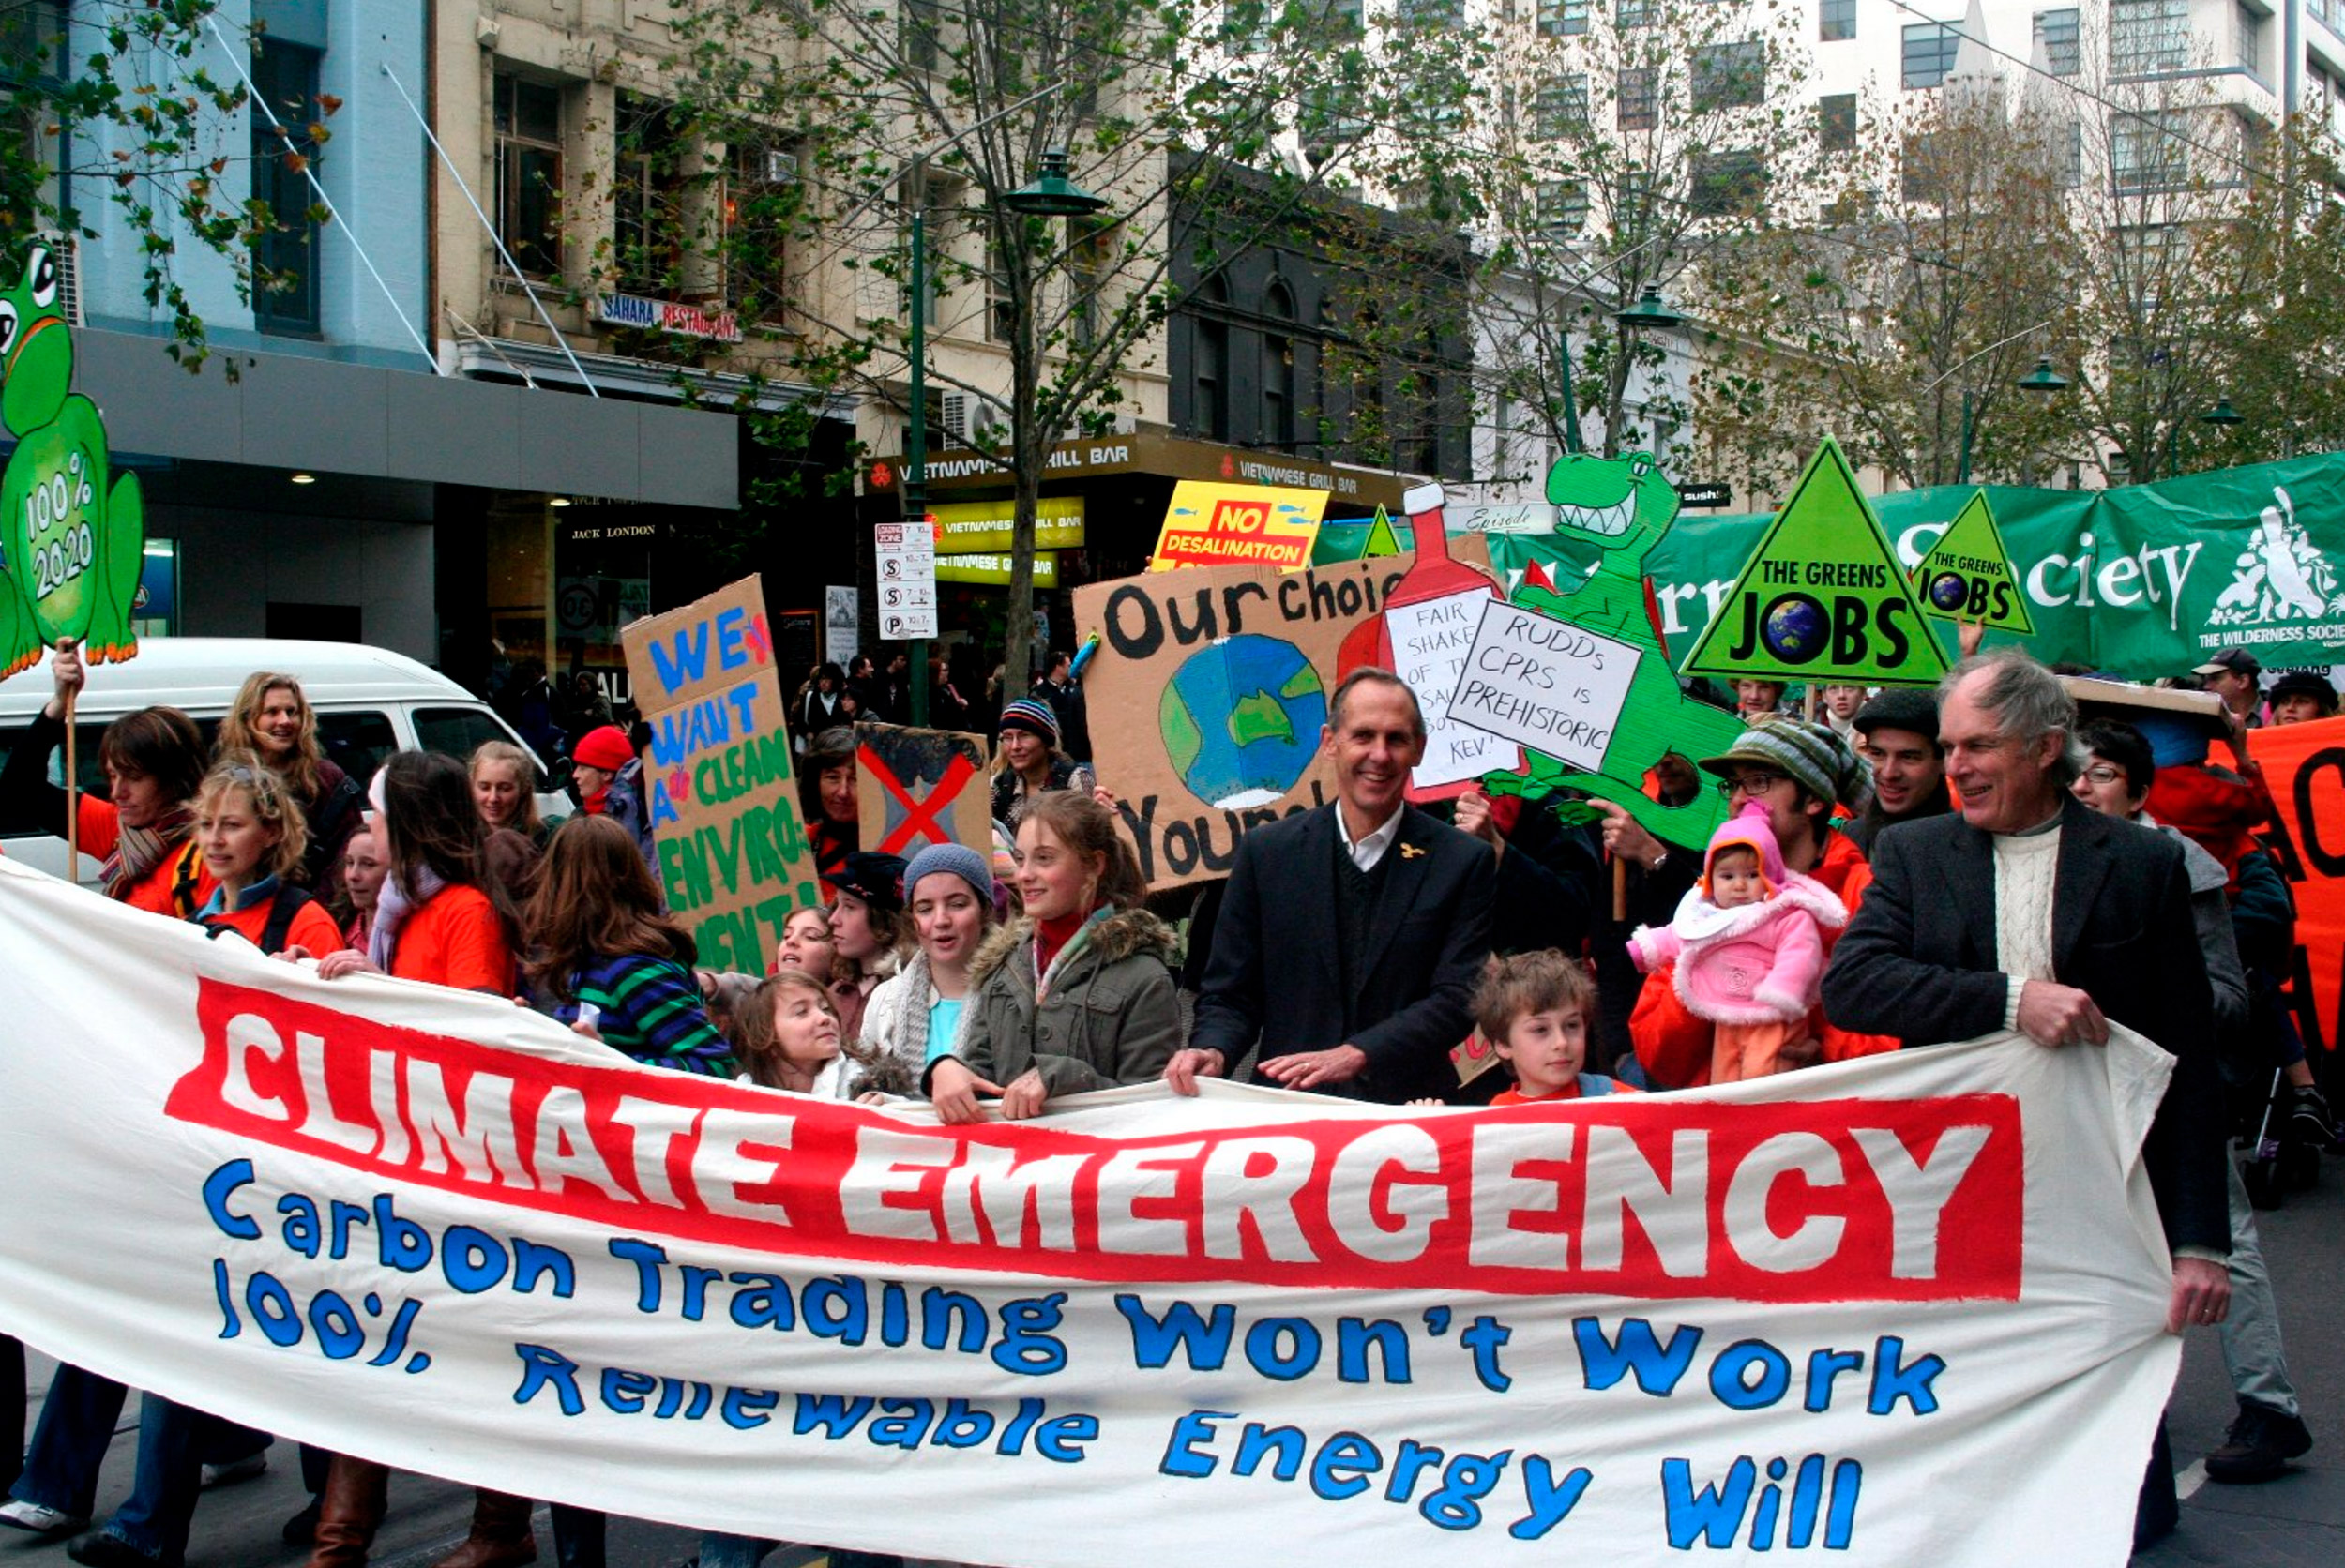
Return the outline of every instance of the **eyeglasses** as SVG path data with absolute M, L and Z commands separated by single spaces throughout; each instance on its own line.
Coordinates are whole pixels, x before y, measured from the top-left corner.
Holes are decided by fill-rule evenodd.
M 2105 764 L 2097 764 L 2082 769 L 2083 777 L 2096 785 L 2107 786 L 2119 784 L 2126 781 L 2126 775 L 2121 768 Z
M 1747 769 L 1731 778 L 1720 778 L 1715 786 L 1721 797 L 1730 800 L 1738 794 L 1762 794 L 1789 778 L 1789 775 L 1762 769 Z

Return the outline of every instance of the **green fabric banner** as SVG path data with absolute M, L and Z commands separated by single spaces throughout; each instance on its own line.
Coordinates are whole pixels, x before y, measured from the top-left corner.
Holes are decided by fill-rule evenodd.
M 2268 667 L 2345 662 L 2345 453 L 2331 453 L 2101 491 L 1985 487 L 2036 630 L 2025 640 L 1989 631 L 1987 643 L 2021 641 L 2046 663 L 2075 662 L 2141 681 L 2185 672 L 2221 647 L 2245 646 Z M 1685 511 L 1646 559 L 1672 657 L 1684 656 L 1732 584 L 1770 519 L 1765 515 L 1708 515 Z M 1915 565 L 1979 487 L 1943 487 L 1880 496 L 1875 507 L 1905 566 Z M 1536 558 L 1565 586 L 1593 565 L 1593 555 L 1552 535 L 1490 534 L 1491 562 L 1512 579 Z M 1951 658 L 1956 641 L 1952 624 L 1932 623 Z

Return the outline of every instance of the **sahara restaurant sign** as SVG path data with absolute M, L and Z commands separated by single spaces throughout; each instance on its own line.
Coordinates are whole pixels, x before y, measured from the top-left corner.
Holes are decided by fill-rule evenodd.
M 615 293 L 599 294 L 597 304 L 597 319 L 600 322 L 631 328 L 664 331 L 679 335 L 731 343 L 742 341 L 743 335 L 736 313 L 729 311 L 712 313 L 688 304 Z

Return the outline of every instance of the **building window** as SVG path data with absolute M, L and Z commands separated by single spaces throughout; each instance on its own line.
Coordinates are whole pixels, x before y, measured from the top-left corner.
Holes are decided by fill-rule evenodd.
M 1569 73 L 1548 78 L 1540 84 L 1536 98 L 1536 133 L 1541 140 L 1555 141 L 1586 131 L 1590 103 L 1588 79 L 1583 73 Z
M 1765 97 L 1765 44 L 1753 39 L 1695 48 L 1691 61 L 1691 101 L 1695 113 L 1758 107 Z
M 496 141 L 495 200 L 499 237 L 524 276 L 549 277 L 560 268 L 559 221 L 563 177 L 561 88 L 501 71 L 494 80 L 493 122 Z
M 2110 68 L 2113 75 L 2127 76 L 2181 70 L 2188 68 L 2191 38 L 2187 0 L 2110 0 Z
M 1903 199 L 1909 202 L 1937 204 L 1943 199 L 1945 183 L 1941 162 L 1943 154 L 1939 140 L 1941 133 L 1934 131 L 1910 132 L 1903 141 L 1900 158 L 1900 189 Z
M 2061 173 L 2062 188 L 2073 189 L 2081 187 L 2083 163 L 2083 128 L 2080 121 L 2067 125 Z
M 687 187 L 684 149 L 688 133 L 678 112 L 672 105 L 624 91 L 617 96 L 613 188 L 615 269 L 622 290 L 657 295 L 678 294 L 682 288 Z
M 1902 33 L 1901 85 L 1908 90 L 1938 87 L 1950 70 L 1961 35 L 1952 23 L 1929 23 L 1903 26 Z
M 779 322 L 787 311 L 787 235 L 791 219 L 799 213 L 803 200 L 797 155 L 790 149 L 751 144 L 734 147 L 725 198 L 726 297 L 745 320 L 764 323 Z
M 2182 114 L 2128 112 L 2113 116 L 2110 128 L 2111 171 L 2115 188 L 2123 192 L 2173 187 L 2186 177 L 2186 147 L 2175 123 L 2185 121 Z
M 1590 0 L 1538 0 L 1538 32 L 1547 37 L 1581 36 L 1589 31 Z
M 1584 230 L 1590 210 L 1588 194 L 1584 182 L 1578 180 L 1541 181 L 1537 188 L 1537 219 L 1542 229 L 1551 237 L 1562 238 L 1577 235 Z
M 320 52 L 267 38 L 257 45 L 252 62 L 253 90 L 285 128 L 283 136 L 257 111 L 250 114 L 254 198 L 267 204 L 271 226 L 255 240 L 252 257 L 257 275 L 253 302 L 256 327 L 265 332 L 311 334 L 320 330 L 320 226 L 311 212 L 317 203 L 303 170 L 319 150 L 305 129 L 321 117 L 315 101 L 319 89 Z
M 2040 48 L 2048 70 L 2055 76 L 2067 77 L 2076 75 L 2080 68 L 2080 10 L 2071 8 L 2035 12 L 2034 16 L 2034 40 Z
M 1196 317 L 1193 330 L 1192 421 L 1197 435 L 1219 442 L 1228 438 L 1229 331 L 1227 324 L 1217 317 L 1201 314 Z M 1226 304 L 1226 286 L 1218 275 L 1202 285 L 1196 302 L 1210 310 L 1218 310 Z
M 1698 217 L 1717 217 L 1756 213 L 1763 200 L 1766 178 L 1763 157 L 1755 149 L 1735 149 L 1723 152 L 1698 154 L 1692 161 L 1689 204 Z
M 1295 445 L 1294 403 L 1294 354 L 1293 338 L 1281 327 L 1265 332 L 1262 339 L 1261 387 L 1263 405 L 1260 438 L 1263 444 L 1290 453 Z M 1279 324 L 1293 323 L 1295 315 L 1292 294 L 1282 280 L 1274 280 L 1264 296 L 1263 314 Z
M 1364 0 L 1316 0 L 1316 8 L 1323 35 L 1339 38 L 1356 38 L 1364 35 Z
M 1396 15 L 1404 25 L 1428 30 L 1454 31 L 1463 27 L 1465 19 L 1464 0 L 1398 0 Z
M 1626 68 L 1619 72 L 1616 111 L 1617 128 L 1624 130 L 1651 130 L 1657 126 L 1658 118 L 1659 72 L 1657 68 Z
M 1653 24 L 1659 0 L 1614 0 L 1614 20 L 1616 27 L 1623 30 L 1645 27 Z
M 1007 255 L 1001 244 L 998 234 L 989 229 L 986 244 L 987 264 L 984 271 L 985 310 L 985 332 L 987 340 L 1006 345 L 1014 340 L 1017 327 L 1017 305 L 1012 294 Z
M 1857 38 L 1855 0 L 1820 0 L 1819 16 L 1819 37 L 1822 41 L 1842 41 Z
M 1853 150 L 1856 144 L 1858 123 L 1858 100 L 1856 93 L 1823 95 L 1818 98 L 1818 131 L 1820 151 L 1838 152 Z
M 942 0 L 900 0 L 898 44 L 900 55 L 908 68 L 935 72 L 941 60 Z
M 2260 78 L 2263 72 L 2263 39 L 2267 14 L 2240 0 L 2234 6 L 2234 31 L 2238 64 Z
M 1074 219 L 1067 265 L 1069 292 L 1069 326 L 1074 342 L 1086 349 L 1097 341 L 1105 284 L 1111 273 L 1119 231 L 1115 223 Z

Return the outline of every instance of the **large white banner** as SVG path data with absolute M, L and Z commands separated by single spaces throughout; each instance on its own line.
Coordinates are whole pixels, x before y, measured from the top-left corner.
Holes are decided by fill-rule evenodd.
M 53 1354 L 248 1423 L 420 1471 L 640 1516 L 808 1542 L 1042 1568 L 1146 1564 L 1424 1562 L 1741 1560 L 1745 1552 L 1806 1549 L 1853 1564 L 2122 1563 L 2153 1425 L 2179 1360 L 2163 1325 L 2170 1269 L 2137 1153 L 2170 1063 L 2139 1039 L 2050 1052 L 2010 1038 L 1876 1058 L 1717 1090 L 1492 1111 L 1399 1111 L 1225 1085 L 1194 1101 L 1132 1089 L 1069 1101 L 1035 1123 L 963 1128 L 634 1066 L 531 1014 L 480 997 L 383 979 L 332 982 L 0 862 L 0 972 L 9 975 L 0 1110 L 0 1327 Z

